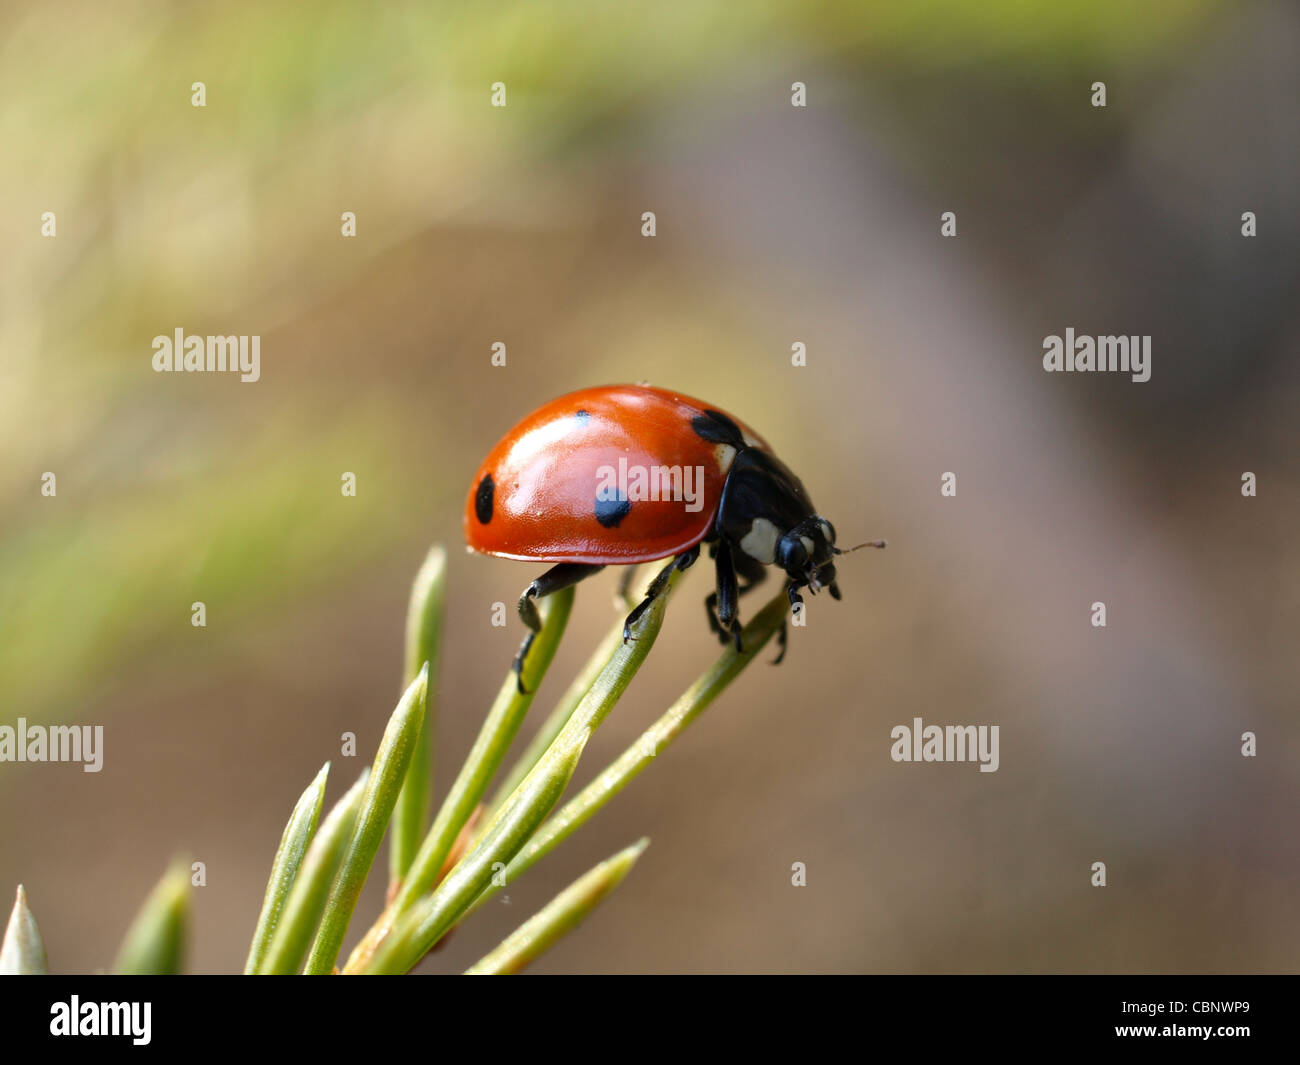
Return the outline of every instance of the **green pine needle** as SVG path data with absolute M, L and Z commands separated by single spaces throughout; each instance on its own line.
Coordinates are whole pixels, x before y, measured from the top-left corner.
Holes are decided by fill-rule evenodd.
M 367 766 L 356 782 L 329 812 L 307 851 L 299 873 L 287 895 L 280 918 L 256 972 L 260 974 L 293 974 L 298 972 L 315 937 L 330 894 L 330 888 L 352 838 L 371 771 Z
M 257 972 L 265 955 L 302 862 L 319 823 L 330 764 L 326 762 L 315 778 L 299 798 L 284 831 L 275 856 L 263 903 L 244 970 L 246 975 Z
M 487 805 L 489 810 L 497 810 L 549 747 L 592 685 L 622 640 L 624 620 L 621 615 L 619 620 L 614 624 L 539 729 L 522 754 L 518 757 Z
M 644 838 L 593 868 L 565 889 L 492 951 L 467 971 L 465 975 L 511 975 L 519 972 L 581 923 L 626 876 L 650 841 Z
M 509 864 L 503 876 L 495 879 L 470 909 L 475 911 L 505 883 L 513 882 L 575 832 L 620 792 L 681 734 L 754 659 L 781 627 L 789 610 L 788 598 L 782 591 L 765 606 L 742 631 L 742 653 L 729 645 L 711 667 L 695 681 L 679 699 L 618 758 L 544 824 L 537 831 Z
M 0 975 L 44 975 L 47 971 L 47 960 L 45 948 L 35 919 L 29 908 L 26 893 L 22 885 L 18 885 L 14 905 L 0 949 Z
M 408 608 L 406 627 L 403 684 L 409 684 L 427 662 L 430 677 L 426 699 L 425 719 L 407 768 L 406 777 L 393 812 L 390 835 L 389 868 L 390 885 L 397 885 L 409 870 L 427 826 L 432 796 L 432 749 L 436 716 L 436 682 L 443 623 L 446 583 L 446 554 L 441 546 L 434 546 L 428 553 L 414 581 Z
M 190 868 L 178 861 L 167 872 L 149 895 L 128 931 L 114 966 L 115 973 L 125 975 L 173 975 L 181 972 L 185 946 L 189 908 Z
M 650 604 L 630 642 L 618 641 L 616 648 L 549 748 L 482 830 L 474 846 L 425 900 L 389 910 L 387 927 L 381 919 L 349 961 L 346 972 L 406 972 L 415 965 L 468 908 L 494 878 L 494 863 L 509 863 L 560 797 L 590 736 L 617 703 L 648 656 L 662 627 L 668 600 L 681 574 L 674 570 L 661 594 Z
M 394 900 L 393 913 L 401 912 L 434 886 L 461 830 L 484 795 L 518 731 L 558 647 L 574 602 L 574 589 L 570 587 L 542 600 L 542 628 L 533 641 L 525 662 L 523 681 L 526 692 L 520 692 L 515 673 L 509 669 L 495 701 L 462 767 Z
M 381 942 L 363 971 L 373 973 L 405 973 L 416 965 L 484 889 L 496 869 L 503 868 L 557 803 L 575 769 L 589 734 L 583 734 L 562 747 L 554 746 L 545 760 L 528 775 L 474 848 L 450 872 L 429 897 L 410 908 Z
M 335 877 L 316 938 L 311 949 L 305 971 L 311 974 L 327 974 L 332 971 L 361 891 L 378 852 L 405 777 L 405 773 L 425 717 L 428 672 L 427 664 L 407 689 L 389 721 L 368 778 L 350 843 Z

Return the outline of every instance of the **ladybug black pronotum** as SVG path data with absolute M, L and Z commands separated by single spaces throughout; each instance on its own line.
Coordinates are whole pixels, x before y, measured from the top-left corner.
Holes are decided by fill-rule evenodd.
M 705 403 L 671 391 L 637 385 L 614 385 L 576 391 L 545 404 L 514 427 L 487 456 L 470 486 L 464 522 L 467 543 L 475 552 L 554 565 L 529 585 L 519 600 L 519 614 L 531 631 L 514 662 L 517 674 L 541 621 L 534 600 L 579 582 L 609 565 L 635 564 L 671 558 L 625 621 L 624 641 L 675 569 L 684 570 L 697 559 L 701 543 L 707 543 L 716 565 L 716 590 L 705 600 L 710 627 L 722 639 L 742 643 L 737 598 L 762 580 L 769 564 L 785 571 L 789 601 L 796 614 L 803 603 L 798 590 L 827 588 L 839 600 L 833 557 L 847 552 L 836 547 L 834 526 L 817 514 L 803 484 L 775 455 L 763 439 L 737 419 Z M 786 633 L 782 627 L 778 662 L 784 656 Z

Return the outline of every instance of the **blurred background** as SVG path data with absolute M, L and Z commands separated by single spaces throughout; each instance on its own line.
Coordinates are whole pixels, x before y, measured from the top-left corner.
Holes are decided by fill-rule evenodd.
M 435 770 L 439 797 L 467 752 L 521 633 L 489 626 L 491 603 L 512 602 L 539 567 L 462 554 L 460 521 L 470 477 L 495 440 L 542 400 L 590 384 L 644 380 L 713 401 L 770 439 L 847 541 L 889 537 L 841 566 L 844 602 L 815 599 L 781 669 L 757 661 L 683 738 L 590 825 L 464 927 L 423 968 L 463 969 L 592 863 L 645 833 L 653 844 L 621 889 L 535 972 L 1295 971 L 1300 947 L 1297 694 L 1300 335 L 1300 14 L 1287 2 L 697 3 L 684 4 L 60 3 L 6 6 L 0 21 L 0 719 L 105 725 L 104 771 L 69 765 L 0 765 L 0 891 L 25 883 L 56 972 L 106 967 L 138 905 L 174 855 L 205 861 L 188 967 L 202 973 L 241 968 L 284 819 L 324 759 L 334 759 L 331 802 L 370 758 L 398 694 L 408 584 L 432 542 L 452 548 Z M 701 566 L 680 587 L 649 663 L 585 753 L 579 784 L 624 749 L 718 654 L 699 605 L 711 582 Z M 1044 374 L 1041 341 L 1065 331 L 1152 335 L 1153 376 Z M 890 729 L 912 721 L 1000 726 L 1001 768 L 891 762 Z M 262 380 L 151 371 L 153 336 L 259 333 Z M 610 572 L 580 589 L 569 632 L 522 735 L 537 724 L 614 618 Z M 382 902 L 382 858 L 348 943 Z M 358 760 L 339 758 L 341 732 L 357 733 Z M 1241 497 L 1242 472 L 1258 475 L 1258 498 Z M 1108 627 L 1090 626 L 1092 602 L 1107 603 Z M 1092 862 L 1107 863 L 1108 887 L 1090 886 Z M 957 237 L 940 238 L 942 212 L 956 212 Z M 641 212 L 657 213 L 657 237 L 641 237 Z M 340 236 L 341 212 L 356 212 L 356 238 Z M 357 473 L 357 498 L 340 495 L 342 472 Z M 488 106 L 495 81 L 506 83 L 508 107 Z M 791 107 L 792 82 L 807 84 L 807 108 Z M 1258 734 L 1258 757 L 1240 755 L 1245 730 Z M 195 600 L 207 603 L 207 628 L 189 624 Z

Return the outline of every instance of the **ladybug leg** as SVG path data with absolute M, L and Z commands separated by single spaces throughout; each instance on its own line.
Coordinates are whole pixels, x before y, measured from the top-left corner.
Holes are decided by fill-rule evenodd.
M 705 603 L 710 631 L 718 635 L 722 643 L 728 643 L 732 639 L 729 630 L 723 628 L 719 623 L 716 615 L 718 599 L 718 594 L 715 590 L 706 597 Z M 758 585 L 761 581 L 752 581 L 746 584 L 739 585 L 737 595 L 741 598 Z
M 520 617 L 534 634 L 541 630 L 541 618 L 533 601 L 573 585 L 600 571 L 604 566 L 573 563 L 560 563 L 551 568 L 529 585 L 519 600 L 518 607 Z
M 787 586 L 787 593 L 793 616 L 798 616 L 803 606 L 803 598 L 799 593 L 797 585 L 792 582 Z
M 740 594 L 732 552 L 728 544 L 721 543 L 716 556 L 716 567 L 717 589 L 714 594 L 716 605 L 718 630 L 725 642 L 728 633 L 733 640 L 738 653 L 742 650 L 741 637 L 741 628 L 738 616 L 738 599 Z
M 832 598 L 838 601 L 842 599 L 841 593 L 836 581 L 836 573 L 834 565 L 826 565 L 818 574 L 819 579 L 822 586 L 827 587 Z
M 737 585 L 735 599 L 742 597 L 763 582 L 767 575 L 766 567 L 742 554 L 738 556 L 731 553 L 729 546 L 726 550 L 730 556 L 730 564 L 734 571 L 729 582 Z M 738 638 L 738 626 L 733 626 L 728 622 L 719 623 L 718 605 L 721 590 L 728 579 L 724 572 L 719 572 L 718 591 L 709 594 L 705 601 L 710 630 L 718 636 L 723 645 Z M 715 543 L 710 552 L 715 561 L 719 558 L 719 547 Z M 738 616 L 738 602 L 733 612 Z M 742 578 L 746 583 L 737 583 Z
M 760 585 L 766 576 L 766 570 L 760 566 L 756 577 L 739 586 L 738 597 L 742 597 L 755 588 Z M 737 628 L 736 637 L 738 651 L 740 648 L 740 639 L 739 624 L 737 621 Z
M 726 643 L 728 638 L 727 633 L 722 629 L 717 620 L 716 613 L 718 595 L 715 591 L 706 596 L 705 603 L 708 624 L 711 632 L 718 636 L 721 643 Z M 716 561 L 720 545 L 720 540 L 714 539 L 709 541 L 708 555 L 710 559 Z
M 722 628 L 717 619 L 716 612 L 719 594 L 715 591 L 709 594 L 705 600 L 706 612 L 710 631 L 719 637 L 722 643 L 726 643 L 729 637 L 726 631 Z
M 776 658 L 770 663 L 773 665 L 779 665 L 783 660 L 786 654 L 787 648 L 788 627 L 785 621 L 783 620 L 777 636 L 778 654 Z
M 631 599 L 632 586 L 639 566 L 633 564 L 625 566 L 618 587 L 618 596 L 624 606 L 630 605 Z
M 599 572 L 604 566 L 572 563 L 562 563 L 553 567 L 531 583 L 520 598 L 518 605 L 519 615 L 530 631 L 526 635 L 511 665 L 515 673 L 518 691 L 522 694 L 527 693 L 522 681 L 522 670 L 525 659 L 535 637 L 541 629 L 541 619 L 534 600 L 571 586 Z
M 787 650 L 788 628 L 787 623 L 783 620 L 778 634 L 777 643 L 779 648 L 777 657 L 772 661 L 771 665 L 778 665 L 784 660 Z M 787 595 L 792 609 L 792 613 L 797 616 L 802 609 L 803 600 L 798 591 L 798 586 L 791 580 L 786 587 Z
M 625 643 L 632 639 L 632 628 L 652 603 L 663 591 L 674 570 L 685 570 L 695 562 L 699 554 L 699 547 L 696 545 L 676 557 L 661 570 L 648 587 L 644 598 L 628 615 L 625 621 L 623 637 Z
M 765 580 L 768 574 L 767 567 L 746 555 L 742 553 L 733 555 L 737 577 L 745 583 L 739 585 L 738 596 L 743 597 Z

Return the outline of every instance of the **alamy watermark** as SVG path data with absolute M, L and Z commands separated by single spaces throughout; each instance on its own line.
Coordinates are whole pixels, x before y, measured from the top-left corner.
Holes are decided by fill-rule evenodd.
M 1044 338 L 1043 369 L 1048 372 L 1115 372 L 1130 373 L 1134 382 L 1148 382 L 1151 375 L 1151 336 L 1076 336 L 1073 328 L 1066 328 L 1064 336 L 1050 335 Z
M 72 1036 L 76 1037 L 95 1036 L 129 1037 L 134 1045 L 148 1045 L 151 1041 L 151 1002 L 116 1002 L 82 1001 L 78 995 L 72 995 L 69 1001 L 54 1001 L 50 1008 L 51 1018 L 49 1028 L 51 1036 Z
M 260 335 L 246 336 L 186 335 L 181 327 L 176 327 L 173 336 L 159 335 L 153 338 L 152 367 L 157 372 L 239 372 L 241 382 L 250 383 L 258 381 L 260 377 Z
M 0 762 L 82 762 L 84 772 L 97 773 L 103 768 L 103 725 L 59 726 L 28 725 L 26 718 L 19 717 L 16 726 L 0 725 Z
M 922 718 L 914 718 L 912 725 L 898 725 L 891 730 L 890 737 L 896 741 L 891 748 L 891 759 L 898 762 L 978 762 L 980 773 L 997 772 L 1000 763 L 999 748 L 999 726 L 973 725 L 923 725 Z
M 643 501 L 665 501 L 684 502 L 686 512 L 697 513 L 704 508 L 704 466 L 654 466 L 630 465 L 625 458 L 619 458 L 617 467 L 605 464 L 598 468 L 596 498 L 599 503 L 631 503 Z

